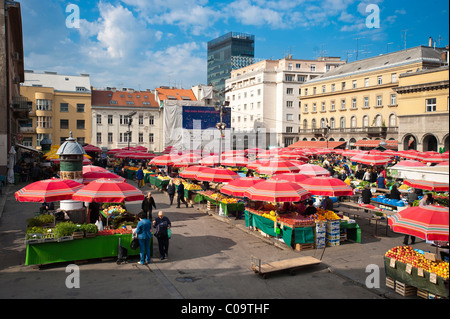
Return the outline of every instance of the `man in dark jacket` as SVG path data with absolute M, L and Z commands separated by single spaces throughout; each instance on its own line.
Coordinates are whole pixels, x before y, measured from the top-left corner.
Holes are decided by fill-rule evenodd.
M 372 197 L 372 193 L 370 189 L 370 185 L 366 185 L 366 186 L 362 192 L 362 200 L 364 204 L 370 204 L 371 199 Z
M 143 211 L 147 216 L 150 221 L 152 221 L 152 210 L 153 208 L 157 209 L 156 208 L 155 202 L 152 196 L 151 192 L 148 192 L 146 197 L 142 202 L 141 208 Z
M 167 192 L 169 196 L 170 200 L 170 205 L 174 204 L 173 203 L 174 196 L 176 191 L 176 187 L 172 180 L 171 179 L 167 187 Z
M 180 202 L 183 202 L 186 206 L 187 209 L 188 207 L 188 205 L 184 198 L 184 187 L 183 183 L 180 183 L 177 190 L 177 208 L 180 208 Z
M 153 221 L 153 225 L 156 229 L 155 233 L 155 237 L 157 237 L 158 241 L 158 246 L 160 255 L 160 259 L 162 260 L 167 258 L 168 254 L 169 241 L 168 230 L 171 226 L 171 223 L 168 217 L 164 216 L 163 212 L 159 210 L 158 215 L 158 217 Z

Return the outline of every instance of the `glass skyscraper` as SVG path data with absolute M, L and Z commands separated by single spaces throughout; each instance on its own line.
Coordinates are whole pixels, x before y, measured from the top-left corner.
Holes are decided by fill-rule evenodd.
M 230 78 L 231 71 L 236 68 L 240 68 L 254 63 L 254 35 L 234 32 L 230 32 L 208 42 L 207 78 L 208 85 L 214 85 L 216 90 L 221 91 L 225 90 L 225 80 Z

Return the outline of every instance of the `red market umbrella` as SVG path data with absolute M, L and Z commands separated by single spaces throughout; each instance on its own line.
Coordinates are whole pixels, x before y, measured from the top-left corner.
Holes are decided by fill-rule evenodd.
M 221 157 L 224 158 L 236 156 L 244 156 L 245 154 L 245 150 L 232 150 L 228 151 L 222 152 Z
M 83 182 L 85 185 L 90 183 L 96 180 L 104 178 L 104 179 L 108 179 L 116 181 L 120 181 L 122 182 L 126 180 L 126 179 L 116 174 L 112 173 L 108 171 L 104 172 L 97 171 L 93 171 L 89 172 L 83 173 Z
M 392 161 L 392 158 L 388 156 L 378 155 L 368 154 L 364 154 L 362 155 L 358 155 L 351 157 L 350 161 L 363 164 L 376 166 L 379 165 L 385 165 Z
M 194 165 L 186 168 L 182 171 L 179 173 L 180 177 L 188 179 L 197 179 L 197 174 L 203 170 L 208 168 L 207 167 L 198 165 Z
M 252 154 L 257 154 L 264 151 L 263 149 L 259 148 L 253 148 L 245 150 L 245 152 L 247 155 Z
M 244 193 L 249 189 L 247 188 L 254 186 L 254 185 L 264 181 L 263 179 L 251 177 L 242 177 L 244 178 L 239 178 L 234 180 L 223 186 L 220 190 L 221 193 L 231 196 L 240 197 L 244 197 Z
M 15 192 L 15 197 L 18 202 L 52 202 L 66 200 L 71 200 L 74 193 L 82 188 L 83 188 L 83 184 L 77 182 L 73 180 L 67 179 L 61 179 L 53 178 L 35 182 L 30 184 Z
M 437 166 L 449 166 L 449 161 L 443 161 L 445 162 L 441 162 L 436 165 Z
M 252 200 L 256 201 L 279 202 L 293 202 L 302 201 L 311 197 L 311 195 L 308 191 L 298 184 L 292 182 L 281 180 L 274 180 L 270 179 L 265 181 L 258 183 L 247 190 L 244 194 L 244 196 Z
M 292 182 L 299 183 L 311 177 L 302 174 L 296 173 L 285 173 L 283 174 L 277 174 L 272 176 L 271 179 L 276 180 L 284 180 Z
M 267 159 L 262 159 L 260 160 L 252 161 L 248 162 L 247 167 L 249 169 L 253 169 L 253 170 L 257 168 L 261 165 L 266 165 L 271 161 Z
M 86 153 L 87 152 L 95 152 L 100 153 L 103 151 L 100 148 L 93 145 L 87 144 L 89 145 L 87 145 L 83 147 Z
M 142 152 L 136 152 L 127 157 L 134 159 L 150 159 L 150 160 L 158 156 L 152 153 Z
M 178 155 L 170 154 L 168 155 L 161 155 L 153 158 L 150 162 L 150 164 L 153 164 L 157 166 L 170 166 L 174 164 L 174 163 L 179 157 Z
M 392 167 L 392 168 L 405 167 L 424 167 L 427 165 L 423 163 L 415 160 L 404 160 L 397 163 L 397 164 Z
M 431 205 L 411 207 L 405 209 L 391 216 L 389 216 L 388 223 L 392 230 L 396 232 L 418 237 L 430 241 L 449 241 L 449 208 L 447 207 Z
M 85 202 L 97 202 L 99 203 L 133 201 L 139 201 L 144 199 L 143 192 L 126 182 L 123 182 L 106 179 L 99 179 L 90 183 L 79 190 L 71 197 L 74 200 Z
M 448 154 L 442 154 L 435 152 L 422 152 L 424 153 L 419 153 L 417 156 L 417 160 L 419 160 L 428 163 L 438 163 L 446 161 L 449 161 L 449 157 Z
M 229 182 L 240 177 L 237 173 L 232 171 L 228 169 L 218 168 L 208 168 L 201 171 L 197 174 L 197 180 L 202 181 L 214 182 L 218 183 L 225 182 Z
M 86 165 L 84 166 L 83 167 L 83 173 L 92 172 L 108 172 L 110 171 L 102 167 L 93 165 Z
M 229 157 L 225 158 L 221 161 L 221 165 L 227 166 L 238 167 L 244 167 L 248 164 L 248 160 L 246 157 L 240 156 L 232 156 L 234 157 Z
M 418 180 L 404 180 L 404 184 L 411 187 L 424 190 L 428 190 L 438 192 L 442 192 L 449 191 L 449 183 L 436 182 L 432 181 Z
M 394 154 L 400 157 L 407 158 L 405 159 L 410 159 L 414 160 L 418 158 L 419 152 L 415 150 L 407 150 L 403 151 L 398 151 Z
M 266 165 L 261 165 L 254 170 L 260 174 L 262 174 L 271 175 L 285 173 L 299 172 L 300 168 L 288 161 L 282 161 L 272 160 Z
M 175 160 L 174 159 L 173 166 L 176 167 L 186 167 L 194 165 L 198 165 L 200 157 L 199 156 L 193 157 L 188 156 L 184 157 L 183 156 L 179 158 Z
M 317 177 L 312 177 L 300 182 L 300 185 L 309 191 L 312 195 L 325 196 L 353 196 L 353 189 L 348 185 L 341 180 L 337 178 L 321 176 Z
M 353 150 L 346 150 L 342 152 L 342 155 L 348 157 L 352 157 L 358 155 L 367 154 L 368 152 L 369 151 Z
M 318 165 L 310 164 L 305 164 L 300 166 L 299 165 L 300 170 L 300 174 L 311 176 L 329 176 L 330 174 L 330 172 L 322 167 Z

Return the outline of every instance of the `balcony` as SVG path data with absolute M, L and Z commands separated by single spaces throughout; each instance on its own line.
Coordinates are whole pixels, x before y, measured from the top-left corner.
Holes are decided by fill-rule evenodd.
M 22 96 L 14 96 L 13 99 L 11 106 L 12 109 L 15 117 L 20 119 L 24 119 L 28 118 L 29 113 L 32 109 L 32 102 L 27 99 L 26 97 Z
M 367 127 L 367 134 L 370 136 L 379 136 L 387 133 L 387 127 Z
M 19 132 L 21 133 L 28 134 L 32 134 L 36 133 L 36 128 L 32 127 L 20 127 Z

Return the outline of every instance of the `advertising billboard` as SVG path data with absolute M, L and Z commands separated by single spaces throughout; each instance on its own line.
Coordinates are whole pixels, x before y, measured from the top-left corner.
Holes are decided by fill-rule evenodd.
M 183 129 L 191 130 L 196 129 L 206 130 L 207 129 L 216 128 L 216 124 L 220 122 L 220 116 L 219 111 L 216 111 L 214 107 L 200 106 L 183 106 L 182 117 L 182 125 Z M 231 125 L 231 108 L 228 107 L 224 107 L 225 114 L 223 114 L 222 118 L 222 122 L 226 124 L 226 129 L 230 129 Z

